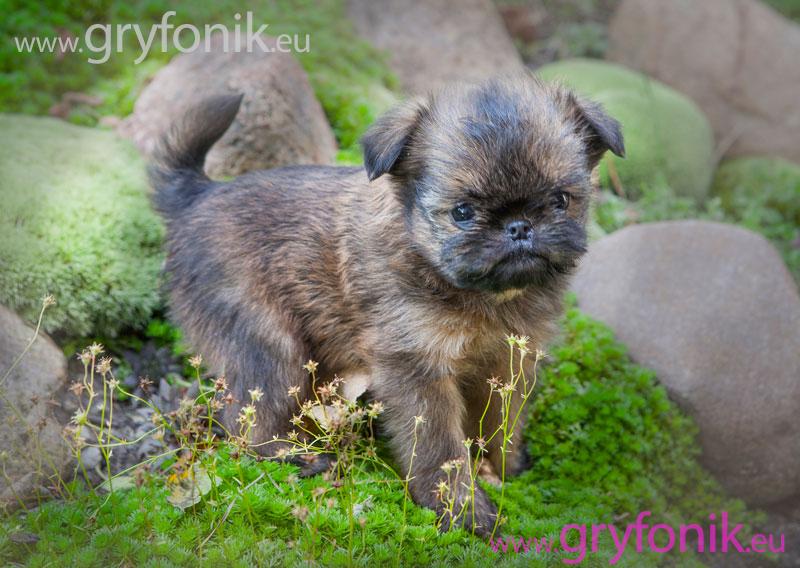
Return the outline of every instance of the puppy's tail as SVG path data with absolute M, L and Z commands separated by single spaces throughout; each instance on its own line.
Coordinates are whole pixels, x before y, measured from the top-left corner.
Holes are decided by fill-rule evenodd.
M 160 141 L 154 153 L 153 161 L 148 170 L 149 180 L 155 191 L 153 201 L 157 210 L 167 219 L 175 219 L 214 185 L 203 171 L 206 155 L 215 142 L 219 140 L 232 123 L 241 105 L 242 94 L 217 96 L 209 98 L 192 108 L 173 124 L 168 132 Z

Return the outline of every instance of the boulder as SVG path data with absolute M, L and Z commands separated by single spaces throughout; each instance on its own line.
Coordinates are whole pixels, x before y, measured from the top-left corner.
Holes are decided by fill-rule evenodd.
M 4 479 L 0 486 L 0 510 L 9 510 L 34 501 L 42 490 L 54 485 L 53 479 L 61 475 L 70 461 L 70 452 L 62 436 L 64 424 L 63 417 L 56 416 L 52 402 L 65 385 L 67 374 L 67 362 L 60 349 L 46 336 L 40 335 L 12 370 L 13 365 L 34 335 L 34 329 L 24 323 L 22 319 L 5 307 L 0 305 L 0 396 L 0 423 L 3 433 L 0 445 L 0 458 L 4 472 Z
M 800 492 L 800 298 L 795 284 L 776 251 L 765 238 L 742 228 L 710 222 L 680 221 L 630 226 L 594 242 L 576 274 L 573 286 L 581 309 L 610 325 L 637 362 L 654 370 L 673 398 L 699 425 L 703 462 L 733 494 L 757 506 L 778 503 Z
M 125 326 L 141 326 L 147 322 L 153 310 L 161 305 L 158 277 L 163 257 L 161 247 L 163 230 L 161 222 L 149 206 L 149 192 L 143 160 L 131 143 L 120 138 L 112 131 L 75 126 L 54 118 L 11 115 L 0 115 L 0 170 L 2 176 L 0 194 L 0 301 L 28 321 L 35 322 L 40 310 L 42 297 L 49 293 L 55 296 L 57 304 L 49 309 L 43 324 L 45 331 L 72 338 L 94 336 L 112 337 Z
M 454 81 L 474 81 L 498 74 L 524 71 L 522 61 L 493 3 L 489 0 L 433 0 L 422 2 L 415 0 L 348 0 L 348 14 L 359 34 L 380 49 L 386 51 L 391 68 L 398 76 L 404 90 L 413 94 L 424 93 Z
M 609 58 L 655 77 L 688 95 L 699 104 L 709 118 L 721 149 L 729 156 L 756 155 L 776 155 L 800 163 L 800 98 L 798 92 L 800 73 L 797 56 L 800 51 L 800 27 L 757 0 L 669 0 L 623 0 L 611 22 Z
M 700 109 L 685 96 L 657 81 L 618 65 L 600 61 L 583 59 L 571 59 L 543 66 L 535 72 L 544 80 L 561 82 L 581 94 L 603 104 L 606 110 L 622 124 L 627 157 L 622 159 L 607 153 L 600 167 L 601 182 L 607 187 L 615 183 L 614 174 L 618 176 L 626 196 L 635 199 L 640 195 L 640 187 L 666 183 L 679 195 L 693 198 L 700 203 L 707 197 L 714 169 L 714 143 L 712 130 Z
M 176 56 L 155 75 L 136 101 L 132 115 L 124 120 L 118 130 L 122 135 L 131 139 L 146 156 L 151 155 L 158 141 L 176 118 L 207 97 L 227 93 L 244 93 L 244 99 L 236 119 L 224 136 L 213 146 L 206 159 L 206 172 L 212 177 L 236 176 L 248 171 L 297 164 L 331 164 L 335 160 L 336 144 L 332 130 L 303 69 L 291 54 L 278 51 L 262 52 L 257 47 L 248 53 L 245 45 L 239 46 L 240 51 L 231 45 L 226 52 L 222 34 L 213 34 L 210 41 L 211 50 L 200 49 Z M 277 49 L 277 40 L 264 36 L 264 43 L 272 50 Z

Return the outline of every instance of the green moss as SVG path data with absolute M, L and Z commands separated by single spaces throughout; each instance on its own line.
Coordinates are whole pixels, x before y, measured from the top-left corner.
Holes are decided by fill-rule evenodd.
M 717 172 L 713 185 L 713 191 L 718 196 L 727 217 L 738 224 L 760 233 L 768 238 L 777 246 L 796 278 L 800 281 L 800 246 L 796 243 L 800 235 L 800 166 L 781 159 L 774 158 L 740 158 L 723 163 Z
M 626 195 L 634 199 L 640 196 L 642 186 L 664 179 L 677 194 L 702 202 L 707 196 L 713 171 L 713 157 L 714 141 L 710 125 L 698 107 L 687 98 L 657 81 L 614 64 L 598 61 L 576 59 L 559 62 L 541 67 L 537 72 L 545 80 L 562 82 L 578 92 L 603 104 L 607 111 L 622 123 L 627 155 L 624 160 L 607 153 L 601 168 L 601 178 L 606 187 L 611 186 L 610 169 L 618 173 Z
M 560 552 L 523 555 L 494 553 L 485 542 L 459 531 L 438 535 L 432 511 L 409 504 L 404 514 L 402 489 L 394 476 L 365 466 L 356 475 L 356 501 L 363 511 L 351 542 L 343 491 L 320 477 L 288 483 L 293 466 L 245 459 L 236 461 L 224 450 L 217 455 L 218 493 L 183 513 L 168 504 L 160 475 L 133 491 L 97 496 L 84 494 L 70 500 L 49 502 L 26 514 L 18 514 L 0 523 L 0 562 L 40 566 L 58 559 L 61 564 L 86 566 L 129 565 L 259 565 L 290 566 L 313 560 L 321 565 L 550 566 L 577 554 Z M 672 404 L 652 373 L 633 364 L 607 328 L 571 307 L 564 320 L 564 334 L 546 370 L 541 372 L 525 437 L 533 458 L 533 468 L 507 483 L 504 509 L 509 519 L 503 534 L 557 539 L 566 524 L 614 523 L 621 528 L 644 510 L 653 512 L 653 521 L 676 524 L 705 520 L 709 512 L 727 511 L 738 523 L 755 519 L 739 502 L 726 498 L 716 482 L 697 463 L 696 426 Z M 583 564 L 605 566 L 614 554 L 611 538 L 604 531 L 598 554 L 589 554 Z M 627 552 L 618 566 L 653 566 L 665 560 L 663 556 Z M 33 546 L 15 544 L 11 533 L 33 533 L 41 539 Z M 689 553 L 665 557 L 681 567 L 698 563 Z M 302 521 L 291 514 L 298 507 L 307 507 L 309 515 Z M 496 501 L 499 491 L 487 488 Z M 313 497 L 314 488 L 324 494 Z
M 67 5 L 57 0 L 34 3 L 17 0 L 0 0 L 4 17 L 0 25 L 0 33 L 7 38 L 30 36 L 55 37 L 61 30 L 83 40 L 84 30 L 93 23 L 121 24 L 136 23 L 148 34 L 150 25 L 160 22 L 163 13 L 173 10 L 178 13 L 169 21 L 176 26 L 189 22 L 201 27 L 207 24 L 234 25 L 234 15 L 252 11 L 255 25 L 268 24 L 267 33 L 272 35 L 289 34 L 310 35 L 310 52 L 296 55 L 306 71 L 342 147 L 351 149 L 366 128 L 392 100 L 391 91 L 398 85 L 386 66 L 383 55 L 356 36 L 345 14 L 342 0 L 277 0 L 267 3 L 256 0 L 222 0 L 214 2 L 172 2 L 165 0 L 85 0 Z M 154 46 L 144 63 L 134 64 L 141 51 L 135 36 L 130 33 L 124 36 L 122 53 L 113 53 L 107 63 L 92 65 L 85 60 L 92 54 L 73 54 L 58 58 L 48 53 L 19 53 L 13 41 L 4 42 L 0 47 L 0 107 L 8 111 L 44 115 L 65 91 L 82 91 L 100 95 L 104 102 L 99 108 L 81 108 L 69 118 L 83 125 L 92 125 L 105 115 L 125 116 L 130 113 L 136 98 L 149 76 L 178 52 L 173 47 L 166 53 L 159 52 L 161 44 Z
M 716 173 L 713 185 L 713 192 L 720 197 L 722 206 L 727 213 L 734 215 L 740 212 L 746 204 L 755 204 L 774 210 L 785 221 L 800 226 L 800 166 L 779 158 L 767 158 L 753 157 L 735 159 L 724 162 Z
M 49 309 L 45 330 L 73 336 L 95 333 L 113 335 L 124 325 L 143 325 L 159 302 L 157 275 L 160 268 L 162 224 L 149 207 L 144 165 L 134 148 L 110 132 L 74 126 L 54 119 L 0 114 L 0 143 L 4 149 L 0 157 L 0 198 L 4 204 L 0 211 L 0 303 L 7 305 L 34 322 L 45 293 L 54 295 L 58 304 Z
M 765 0 L 767 4 L 768 4 L 785 16 L 794 20 L 800 22 L 800 0 Z

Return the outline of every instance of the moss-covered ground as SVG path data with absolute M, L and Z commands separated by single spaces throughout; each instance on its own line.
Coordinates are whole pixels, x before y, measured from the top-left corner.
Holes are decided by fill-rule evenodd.
M 74 482 L 75 495 L 8 516 L 0 525 L 0 563 L 45 566 L 56 560 L 65 565 L 84 566 L 133 565 L 292 566 L 304 560 L 326 565 L 525 565 L 543 566 L 580 555 L 578 532 L 570 533 L 565 552 L 559 538 L 564 525 L 618 524 L 622 528 L 641 511 L 651 511 L 653 521 L 674 525 L 704 521 L 711 512 L 727 511 L 739 523 L 758 519 L 739 502 L 729 499 L 699 464 L 694 424 L 671 403 L 653 373 L 632 363 L 609 329 L 572 307 L 564 318 L 563 335 L 539 375 L 525 438 L 534 465 L 527 472 L 507 481 L 504 499 L 506 522 L 501 528 L 503 536 L 544 538 L 559 543 L 552 552 L 495 553 L 487 542 L 460 530 L 438 534 L 435 513 L 406 502 L 399 478 L 382 467 L 359 465 L 355 475 L 355 498 L 347 497 L 340 485 L 322 476 L 297 480 L 295 466 L 234 456 L 224 446 L 214 457 L 217 487 L 193 507 L 182 510 L 168 502 L 170 488 L 160 467 L 139 478 L 140 487 L 93 493 Z M 701 560 L 692 554 L 644 555 L 626 551 L 619 565 L 638 566 L 655 565 L 667 558 L 686 566 Z M 606 532 L 596 553 L 587 553 L 585 565 L 605 565 L 617 553 Z M 355 503 L 355 530 L 351 532 L 346 503 Z M 490 495 L 497 501 L 500 491 L 489 486 Z

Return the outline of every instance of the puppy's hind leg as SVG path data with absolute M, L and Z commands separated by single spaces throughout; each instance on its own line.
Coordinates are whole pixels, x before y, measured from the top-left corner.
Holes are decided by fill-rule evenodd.
M 223 422 L 229 433 L 234 436 L 246 434 L 255 451 L 265 456 L 273 456 L 290 448 L 290 444 L 283 442 L 272 442 L 274 437 L 285 440 L 288 432 L 294 428 L 289 420 L 299 411 L 297 400 L 304 401 L 311 397 L 311 381 L 303 365 L 308 356 L 301 341 L 287 333 L 279 332 L 273 327 L 268 334 L 256 332 L 241 325 L 226 340 L 221 358 L 234 402 L 223 412 Z M 326 469 L 325 460 L 307 458 L 292 460 L 302 467 L 302 474 L 314 474 Z M 251 404 L 255 408 L 254 425 L 246 432 L 247 426 L 243 418 L 243 408 Z M 291 387 L 298 390 L 297 398 L 288 394 Z

